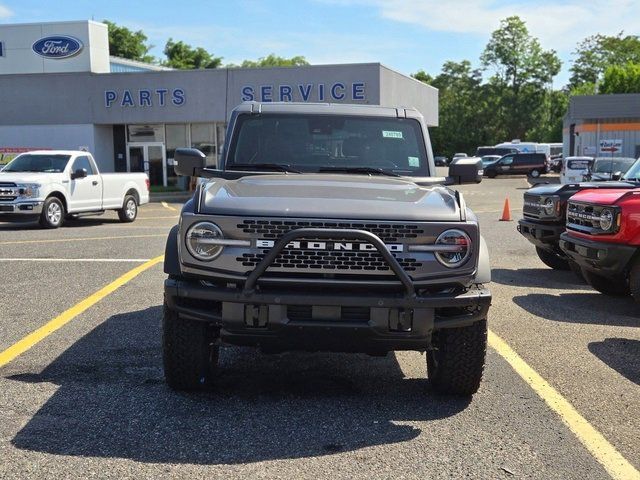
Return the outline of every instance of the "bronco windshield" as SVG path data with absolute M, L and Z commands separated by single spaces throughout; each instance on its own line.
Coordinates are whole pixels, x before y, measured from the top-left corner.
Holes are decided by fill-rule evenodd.
M 635 180 L 640 180 L 640 160 L 639 158 L 627 172 L 624 176 L 623 179 Z
M 420 123 L 413 119 L 401 118 L 298 114 L 263 114 L 259 115 L 242 115 L 238 117 L 235 135 L 230 144 L 229 154 L 225 169 L 246 168 L 255 165 L 255 170 L 279 167 L 291 171 L 304 173 L 324 171 L 373 173 L 377 171 L 381 173 L 412 176 L 429 176 L 427 155 Z
M 22 154 L 9 163 L 2 171 L 5 172 L 35 172 L 58 173 L 63 172 L 70 158 L 70 155 L 40 154 Z

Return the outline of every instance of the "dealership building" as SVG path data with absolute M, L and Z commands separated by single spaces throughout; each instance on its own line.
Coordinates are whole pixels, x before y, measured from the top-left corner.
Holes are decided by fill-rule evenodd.
M 8 154 L 33 149 L 85 149 L 93 153 L 102 171 L 147 171 L 153 185 L 184 188 L 186 184 L 177 178 L 173 169 L 173 153 L 177 147 L 191 146 L 202 149 L 214 164 L 225 139 L 226 122 L 232 109 L 243 101 L 284 101 L 348 103 L 415 107 L 423 114 L 428 125 L 436 127 L 438 120 L 438 90 L 377 63 L 246 69 L 175 70 L 109 56 L 107 25 L 92 21 L 0 25 L 0 153 Z
M 594 156 L 619 156 L 640 158 L 640 94 L 610 94 L 604 95 L 571 96 L 568 112 L 564 119 L 563 140 L 563 150 L 565 156 L 579 155 Z

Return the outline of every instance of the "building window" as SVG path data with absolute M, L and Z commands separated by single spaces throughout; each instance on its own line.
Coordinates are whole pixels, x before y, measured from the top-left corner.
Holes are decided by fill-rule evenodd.
M 217 162 L 216 133 L 216 128 L 214 123 L 209 124 L 202 123 L 198 124 L 191 124 L 191 147 L 196 148 L 203 152 L 207 157 L 207 166 L 215 166 Z
M 132 143 L 137 142 L 164 142 L 164 125 L 160 124 L 161 125 L 127 125 L 127 134 L 128 142 Z
M 174 155 L 176 149 L 188 146 L 187 131 L 187 124 L 166 124 L 166 147 L 167 169 L 167 182 L 168 186 L 178 186 L 182 188 L 186 188 L 179 179 L 175 173 L 174 168 Z

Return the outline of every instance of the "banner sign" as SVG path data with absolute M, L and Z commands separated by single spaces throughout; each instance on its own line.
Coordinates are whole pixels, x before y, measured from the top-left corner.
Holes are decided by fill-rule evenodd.
M 599 153 L 604 154 L 609 154 L 611 155 L 622 152 L 623 139 L 610 139 L 608 140 L 599 140 Z

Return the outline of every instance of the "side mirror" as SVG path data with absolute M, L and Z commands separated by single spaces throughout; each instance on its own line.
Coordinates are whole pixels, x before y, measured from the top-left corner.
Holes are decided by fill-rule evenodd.
M 174 159 L 174 169 L 177 175 L 184 176 L 199 176 L 199 171 L 205 168 L 207 159 L 204 153 L 203 153 L 197 149 L 189 148 L 179 148 L 175 150 Z
M 87 177 L 88 173 L 86 169 L 82 168 L 78 168 L 80 169 L 76 169 L 71 175 L 71 180 L 76 179 L 83 178 Z
M 449 167 L 449 175 L 447 179 L 447 183 L 452 184 L 467 184 L 478 183 L 482 182 L 483 170 L 482 162 L 481 158 L 467 158 L 463 157 L 453 160 Z
M 620 171 L 616 171 L 618 172 L 613 173 L 611 178 L 613 181 L 617 181 L 621 179 L 623 175 L 624 174 Z

